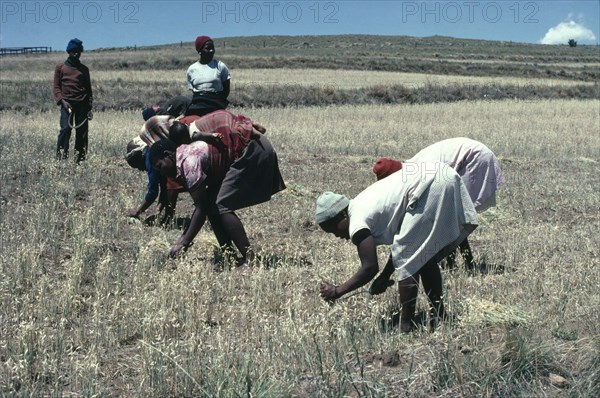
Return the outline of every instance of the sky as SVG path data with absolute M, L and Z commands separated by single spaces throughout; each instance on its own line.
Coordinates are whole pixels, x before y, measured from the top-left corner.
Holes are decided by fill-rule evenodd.
M 566 45 L 569 39 L 574 39 L 579 44 L 598 44 L 600 40 L 600 0 L 556 0 L 534 1 L 521 0 L 409 1 L 400 0 L 374 1 L 339 0 L 335 1 L 296 0 L 218 1 L 161 1 L 157 0 L 135 1 L 98 0 L 92 1 L 59 0 L 53 1 L 10 1 L 0 0 L 0 47 L 48 46 L 56 50 L 66 47 L 67 41 L 76 37 L 82 40 L 86 50 L 101 48 L 155 45 L 194 41 L 197 35 L 207 35 L 216 38 L 263 35 L 324 35 L 347 34 L 396 35 L 423 37 L 439 35 L 461 38 Z

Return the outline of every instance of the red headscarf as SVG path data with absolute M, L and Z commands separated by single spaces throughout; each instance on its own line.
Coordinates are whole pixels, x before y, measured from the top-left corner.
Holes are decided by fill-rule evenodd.
M 377 180 L 380 180 L 392 174 L 393 173 L 402 169 L 402 163 L 399 161 L 391 159 L 385 157 L 381 157 L 375 164 L 373 168 L 373 172 L 377 175 Z
M 211 41 L 212 41 L 212 38 L 208 36 L 198 36 L 195 41 L 195 47 L 197 52 L 201 52 L 200 51 L 206 42 Z

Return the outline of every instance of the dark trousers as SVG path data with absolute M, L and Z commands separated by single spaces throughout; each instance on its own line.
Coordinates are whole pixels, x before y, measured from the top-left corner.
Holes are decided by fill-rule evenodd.
M 88 125 L 87 116 L 89 109 L 89 104 L 80 102 L 71 102 L 70 104 L 75 117 L 61 106 L 60 131 L 58 136 L 56 156 L 57 160 L 69 158 L 69 144 L 72 128 L 69 124 L 74 127 L 80 125 L 76 130 L 75 144 L 76 158 L 77 162 L 85 160 L 88 146 Z
M 186 116 L 192 115 L 203 116 L 207 114 L 216 110 L 222 109 L 226 109 L 230 102 L 226 99 L 221 97 L 221 95 L 216 93 L 195 93 L 192 98 L 192 102 L 187 109 L 185 113 Z

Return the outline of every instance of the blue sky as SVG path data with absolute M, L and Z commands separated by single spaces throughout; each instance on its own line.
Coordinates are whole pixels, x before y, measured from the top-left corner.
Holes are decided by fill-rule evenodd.
M 48 46 L 61 50 L 72 37 L 81 38 L 86 49 L 192 42 L 197 35 L 208 35 L 214 38 L 261 35 L 306 35 L 357 34 L 425 36 L 440 35 L 464 38 L 552 44 L 565 44 L 572 37 L 581 44 L 598 44 L 600 34 L 600 2 L 596 0 L 572 1 L 475 0 L 455 1 L 406 1 L 402 0 L 372 1 L 339 0 L 335 1 L 298 1 L 274 0 L 242 1 L 117 1 L 113 0 L 81 1 L 65 0 L 45 1 L 1 0 L 0 5 L 0 47 L 35 46 Z

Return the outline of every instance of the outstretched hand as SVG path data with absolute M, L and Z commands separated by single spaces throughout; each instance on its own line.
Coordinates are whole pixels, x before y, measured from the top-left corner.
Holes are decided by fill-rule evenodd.
M 129 209 L 127 212 L 127 216 L 133 218 L 137 218 L 138 220 L 140 215 L 139 212 L 136 210 L 138 209 Z
M 185 251 L 185 246 L 181 244 L 177 243 L 170 249 L 169 254 L 169 258 L 175 258 L 181 253 L 184 251 Z
M 335 300 L 339 297 L 337 293 L 337 286 L 324 282 L 320 284 L 320 296 L 325 300 L 331 302 Z
M 180 255 L 184 252 L 191 246 L 193 242 L 186 244 L 178 242 L 170 249 L 169 256 L 169 258 L 175 258 Z
M 369 289 L 369 293 L 373 295 L 376 295 L 384 293 L 387 289 L 389 287 L 393 286 L 395 282 L 393 280 L 389 279 L 384 279 L 376 278 L 371 285 Z

